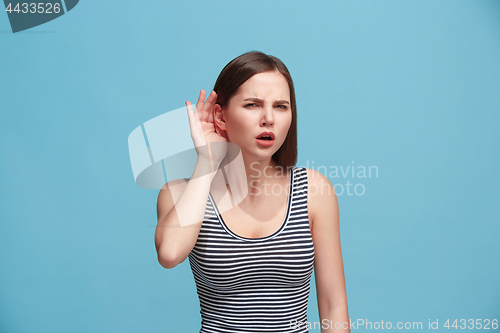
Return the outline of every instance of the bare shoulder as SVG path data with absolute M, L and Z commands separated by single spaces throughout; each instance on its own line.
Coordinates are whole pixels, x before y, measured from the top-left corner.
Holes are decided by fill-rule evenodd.
M 168 214 L 182 193 L 184 189 L 187 184 L 187 180 L 183 179 L 176 179 L 170 181 L 163 185 L 159 192 L 158 196 L 157 205 L 157 215 L 159 220 Z
M 336 196 L 334 188 L 329 179 L 320 172 L 316 170 L 312 169 L 305 168 L 307 173 L 308 183 L 308 187 L 309 189 L 308 194 L 312 195 L 312 197 L 316 198 L 320 198 L 326 196 Z
M 308 201 L 309 217 L 312 221 L 313 225 L 319 215 L 327 208 L 337 208 L 337 197 L 334 188 L 329 179 L 317 170 L 305 168 L 307 173 L 308 183 L 308 195 L 307 199 Z

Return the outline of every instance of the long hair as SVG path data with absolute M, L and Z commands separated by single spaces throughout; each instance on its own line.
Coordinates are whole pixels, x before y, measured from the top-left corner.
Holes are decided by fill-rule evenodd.
M 216 103 L 223 107 L 227 106 L 232 96 L 237 93 L 240 86 L 249 79 L 256 74 L 266 72 L 279 71 L 285 78 L 289 85 L 292 117 L 291 123 L 285 140 L 280 148 L 273 154 L 272 159 L 280 166 L 284 168 L 291 166 L 295 166 L 298 154 L 297 147 L 297 127 L 296 104 L 295 94 L 293 82 L 290 74 L 287 68 L 281 60 L 273 56 L 256 51 L 252 51 L 241 55 L 231 61 L 223 68 L 216 81 L 213 89 L 217 94 L 217 98 Z

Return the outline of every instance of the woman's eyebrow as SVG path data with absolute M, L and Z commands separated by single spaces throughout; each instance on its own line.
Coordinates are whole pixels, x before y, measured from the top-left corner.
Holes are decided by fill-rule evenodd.
M 262 99 L 256 98 L 248 98 L 243 101 L 250 101 L 262 103 L 263 101 Z M 288 104 L 290 103 L 286 100 L 277 100 L 274 102 L 284 104 Z

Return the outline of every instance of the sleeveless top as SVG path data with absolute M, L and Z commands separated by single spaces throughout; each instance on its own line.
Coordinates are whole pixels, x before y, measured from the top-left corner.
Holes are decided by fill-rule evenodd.
M 201 309 L 202 326 L 199 333 L 224 332 L 307 332 L 307 306 L 314 260 L 314 247 L 309 225 L 307 205 L 307 195 L 308 185 L 306 169 L 293 166 L 291 170 L 286 216 L 280 228 L 269 236 L 258 238 L 248 238 L 236 235 L 225 225 L 211 194 L 209 194 L 204 219 L 195 245 L 188 257 L 195 281 Z

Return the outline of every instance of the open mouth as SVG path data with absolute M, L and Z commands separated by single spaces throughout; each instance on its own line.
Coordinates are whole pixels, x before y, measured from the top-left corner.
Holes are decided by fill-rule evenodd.
M 256 138 L 258 144 L 263 147 L 271 147 L 274 143 L 274 134 L 272 133 L 268 134 L 270 135 L 266 134 L 262 135 Z

